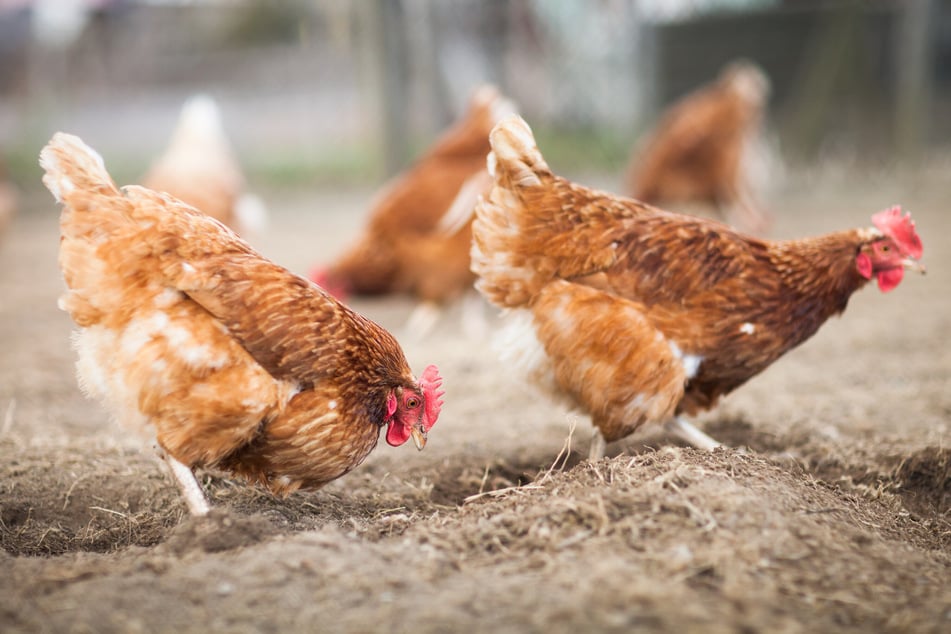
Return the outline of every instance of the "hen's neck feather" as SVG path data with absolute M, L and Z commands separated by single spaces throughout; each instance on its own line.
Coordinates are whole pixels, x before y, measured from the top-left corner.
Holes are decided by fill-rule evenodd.
M 832 295 L 850 294 L 859 288 L 867 280 L 859 274 L 856 265 L 856 259 L 859 248 L 864 242 L 861 230 L 853 229 L 811 238 L 774 242 L 770 251 L 773 263 L 788 285 L 807 294 Z
M 788 294 L 785 302 L 788 310 L 802 319 L 801 327 L 808 336 L 830 317 L 844 311 L 852 294 L 869 281 L 859 274 L 856 265 L 857 250 L 865 240 L 861 230 L 849 230 L 812 238 L 774 242 L 770 251 L 770 257 L 775 268 L 781 277 Z

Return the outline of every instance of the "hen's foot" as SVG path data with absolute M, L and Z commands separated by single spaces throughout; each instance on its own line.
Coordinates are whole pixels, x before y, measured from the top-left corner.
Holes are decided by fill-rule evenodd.
M 168 454 L 163 449 L 157 449 L 159 456 L 169 467 L 180 489 L 191 514 L 197 517 L 205 516 L 209 513 L 210 507 L 198 482 L 191 469 Z
M 703 432 L 681 417 L 675 417 L 664 424 L 665 430 L 685 442 L 699 449 L 711 451 L 723 445 Z
M 600 430 L 595 430 L 590 443 L 589 450 L 588 460 L 592 462 L 602 459 L 605 455 L 606 449 L 606 442 L 603 435 L 601 434 Z

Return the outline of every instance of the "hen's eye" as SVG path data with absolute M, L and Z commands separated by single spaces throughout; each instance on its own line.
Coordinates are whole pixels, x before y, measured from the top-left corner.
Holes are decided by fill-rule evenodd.
M 406 406 L 411 409 L 418 407 L 420 404 L 420 399 L 416 397 L 409 397 L 406 401 Z
M 881 251 L 884 252 L 888 252 L 890 249 L 889 245 L 886 244 L 881 246 Z

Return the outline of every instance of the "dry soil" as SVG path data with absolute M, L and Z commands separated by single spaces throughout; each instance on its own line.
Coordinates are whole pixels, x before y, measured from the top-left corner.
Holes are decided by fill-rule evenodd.
M 584 460 L 592 427 L 584 415 L 563 411 L 513 377 L 491 352 L 492 311 L 486 308 L 485 332 L 460 327 L 460 309 L 449 309 L 431 334 L 421 338 L 404 328 L 413 303 L 402 298 L 357 302 L 356 307 L 396 333 L 416 370 L 437 362 L 445 378 L 446 406 L 424 452 L 380 445 L 361 468 L 322 489 L 281 500 L 217 473 L 199 473 L 215 510 L 209 519 L 192 520 L 146 440 L 123 430 L 77 389 L 69 340 L 71 324 L 55 303 L 62 286 L 56 265 L 58 211 L 46 193 L 34 192 L 0 244 L 0 430 L 0 629 L 6 632 L 348 632 L 809 631 L 951 632 L 951 350 L 951 221 L 947 177 L 900 185 L 889 175 L 843 183 L 829 174 L 787 186 L 772 197 L 777 237 L 809 235 L 868 223 L 869 214 L 898 201 L 914 212 L 923 239 L 929 275 L 909 277 L 887 296 L 870 286 L 855 296 L 846 313 L 696 422 L 731 448 L 705 453 L 685 448 L 654 430 L 609 446 L 608 457 L 593 464 Z M 360 222 L 371 191 L 271 192 L 272 226 L 253 240 L 264 253 L 298 273 L 339 251 Z

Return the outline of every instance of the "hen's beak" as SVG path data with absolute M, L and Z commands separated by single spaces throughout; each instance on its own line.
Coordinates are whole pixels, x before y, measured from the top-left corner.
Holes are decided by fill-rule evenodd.
M 411 435 L 415 445 L 418 450 L 422 450 L 425 446 L 427 441 L 427 433 L 423 429 L 421 425 L 417 424 L 411 430 Z
M 915 259 L 910 257 L 906 257 L 902 262 L 905 269 L 909 269 L 914 270 L 922 274 L 926 274 L 926 270 L 925 266 Z

